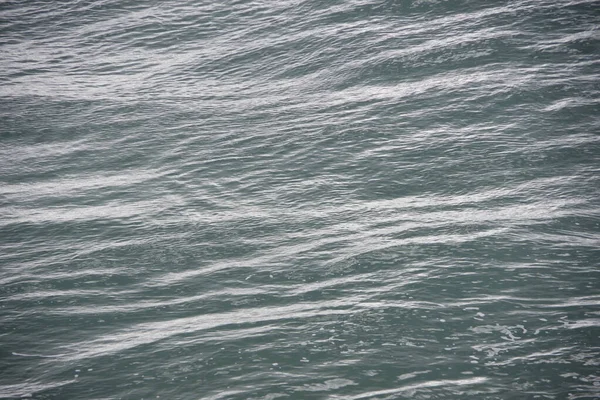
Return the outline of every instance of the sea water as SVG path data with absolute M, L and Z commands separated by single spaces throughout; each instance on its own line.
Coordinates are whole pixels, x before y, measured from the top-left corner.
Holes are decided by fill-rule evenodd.
M 588 0 L 530 0 L 498 1 L 388 0 L 170 1 L 110 0 L 64 1 L 14 0 L 0 5 L 0 398 L 65 399 L 584 399 L 600 398 L 600 31 L 600 2 Z

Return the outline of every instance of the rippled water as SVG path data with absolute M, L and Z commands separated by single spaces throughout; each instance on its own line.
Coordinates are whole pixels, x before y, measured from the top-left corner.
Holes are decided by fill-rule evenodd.
M 424 0 L 142 2 L 138 0 L 20 1 L 0 3 L 0 398 L 69 399 L 561 399 L 600 398 L 600 106 L 600 4 L 596 1 L 529 0 L 496 2 Z

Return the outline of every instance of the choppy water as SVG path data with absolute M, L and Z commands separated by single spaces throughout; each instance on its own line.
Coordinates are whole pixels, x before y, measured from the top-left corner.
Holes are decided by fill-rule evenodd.
M 110 0 L 48 2 L 24 0 L 0 3 L 0 398 L 50 399 L 531 399 L 600 398 L 600 104 L 600 2 L 587 0 L 461 1 L 304 0 L 207 2 Z

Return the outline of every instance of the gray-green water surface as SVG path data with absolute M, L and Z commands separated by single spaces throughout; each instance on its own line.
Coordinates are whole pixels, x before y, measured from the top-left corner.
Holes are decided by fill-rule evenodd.
M 437 0 L 144 1 L 134 0 L 46 1 L 24 0 L 0 2 L 0 398 L 11 399 L 409 399 L 600 399 L 600 106 L 600 2 L 585 0 L 447 1 Z

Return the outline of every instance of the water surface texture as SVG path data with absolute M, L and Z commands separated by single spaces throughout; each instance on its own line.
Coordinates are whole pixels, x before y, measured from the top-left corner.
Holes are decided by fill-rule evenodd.
M 168 1 L 113 0 L 65 1 L 15 0 L 0 4 L 0 399 L 267 399 L 600 399 L 600 2 L 588 0 L 444 1 L 440 0 L 388 0 Z

